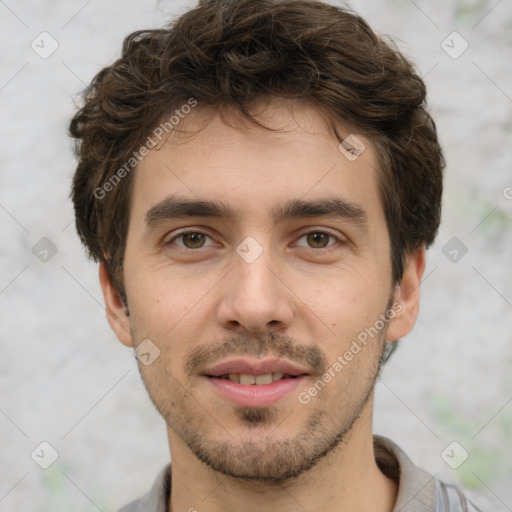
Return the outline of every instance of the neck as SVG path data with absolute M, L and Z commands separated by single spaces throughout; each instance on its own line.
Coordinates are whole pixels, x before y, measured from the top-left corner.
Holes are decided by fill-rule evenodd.
M 340 444 L 308 471 L 292 479 L 278 483 L 247 481 L 236 479 L 216 472 L 198 460 L 174 433 L 169 428 L 169 441 L 172 455 L 172 488 L 169 512 L 187 511 L 212 512 L 233 512 L 241 510 L 245 512 L 255 512 L 263 510 L 278 510 L 285 512 L 304 510 L 315 512 L 355 510 L 359 512 L 392 512 L 398 490 L 396 483 L 384 475 L 377 466 L 374 455 L 371 417 L 373 405 L 370 400 L 351 430 Z

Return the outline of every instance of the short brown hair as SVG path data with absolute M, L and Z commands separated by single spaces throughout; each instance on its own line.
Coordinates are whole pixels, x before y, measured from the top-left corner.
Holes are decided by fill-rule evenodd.
M 222 112 L 233 107 L 247 119 L 261 126 L 250 110 L 258 100 L 267 97 L 294 99 L 306 102 L 325 114 L 329 129 L 341 143 L 338 126 L 347 127 L 368 137 L 375 145 L 379 159 L 380 187 L 391 244 L 392 280 L 401 281 L 405 256 L 421 246 L 430 246 L 434 241 L 440 221 L 444 161 L 434 122 L 426 109 L 426 88 L 413 66 L 392 43 L 376 36 L 364 20 L 352 11 L 313 0 L 201 0 L 197 7 L 187 12 L 163 29 L 136 31 L 125 38 L 120 58 L 97 74 L 84 92 L 84 104 L 70 122 L 70 134 L 77 140 L 76 153 L 79 160 L 72 186 L 77 231 L 90 256 L 97 261 L 106 260 L 111 278 L 126 304 L 122 270 L 127 230 L 132 177 L 126 164 L 141 147 L 165 114 L 193 98 L 198 106 Z M 98 193 L 107 182 L 112 185 L 101 198 Z M 123 179 L 112 182 L 124 166 Z

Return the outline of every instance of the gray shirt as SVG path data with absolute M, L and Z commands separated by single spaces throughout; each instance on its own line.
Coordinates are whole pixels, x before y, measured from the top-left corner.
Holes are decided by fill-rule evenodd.
M 398 493 L 395 505 L 392 512 L 482 512 L 469 501 L 455 485 L 444 483 L 415 465 L 401 449 L 392 441 L 384 437 L 375 435 L 374 440 L 375 457 L 381 472 L 398 483 Z M 148 494 L 137 500 L 123 507 L 119 512 L 167 512 L 171 489 L 171 465 L 170 463 L 161 470 Z

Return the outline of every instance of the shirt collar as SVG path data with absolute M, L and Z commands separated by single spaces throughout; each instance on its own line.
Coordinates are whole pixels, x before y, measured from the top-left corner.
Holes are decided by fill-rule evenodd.
M 392 512 L 434 512 L 436 508 L 436 481 L 435 477 L 415 465 L 399 446 L 390 440 L 382 436 L 374 435 L 374 448 L 377 464 L 383 473 L 397 483 L 398 487 L 398 492 L 395 504 Z
M 382 472 L 398 484 L 398 492 L 396 501 L 392 512 L 434 512 L 436 504 L 436 478 L 415 465 L 397 444 L 384 437 L 375 435 L 373 436 L 375 455 L 377 464 Z M 135 512 L 167 512 L 167 506 L 171 491 L 171 462 L 160 471 L 149 493 L 137 501 L 137 508 L 128 510 Z

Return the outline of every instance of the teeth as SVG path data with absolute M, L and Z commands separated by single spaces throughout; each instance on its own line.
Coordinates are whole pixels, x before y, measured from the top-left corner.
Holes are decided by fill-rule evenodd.
M 256 383 L 256 380 L 254 376 L 253 375 L 245 374 L 240 374 L 240 381 L 239 379 L 240 384 L 247 385 L 252 385 Z
M 239 374 L 231 373 L 228 375 L 224 375 L 219 378 L 225 379 L 245 385 L 263 385 L 272 383 L 282 379 L 284 374 L 280 372 L 270 373 L 256 376 L 248 374 Z
M 269 384 L 274 381 L 272 379 L 272 374 L 265 374 L 263 375 L 258 375 L 255 380 L 256 385 Z

